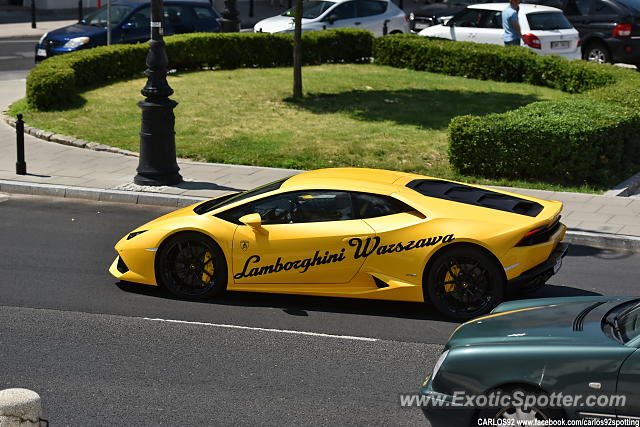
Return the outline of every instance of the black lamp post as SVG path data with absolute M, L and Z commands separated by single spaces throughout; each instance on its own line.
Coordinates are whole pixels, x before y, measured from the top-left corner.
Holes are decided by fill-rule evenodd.
M 144 74 L 148 77 L 146 85 L 140 92 L 147 98 L 137 104 L 142 109 L 142 119 L 140 137 L 140 152 L 139 163 L 134 181 L 136 184 L 157 186 L 179 184 L 182 180 L 176 160 L 175 135 L 174 125 L 175 119 L 173 110 L 178 103 L 168 98 L 173 92 L 166 79 L 168 60 L 163 39 L 163 30 L 162 23 L 164 14 L 162 0 L 151 0 L 151 35 L 150 48 L 146 59 L 147 69 Z
M 221 13 L 222 19 L 219 20 L 220 24 L 220 32 L 240 32 L 240 24 L 239 13 L 236 6 L 236 0 L 225 0 L 225 9 Z

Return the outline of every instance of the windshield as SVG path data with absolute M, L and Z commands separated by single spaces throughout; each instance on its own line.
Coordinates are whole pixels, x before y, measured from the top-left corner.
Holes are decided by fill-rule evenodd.
M 314 19 L 318 17 L 336 3 L 328 1 L 316 1 L 314 0 L 303 3 L 303 9 L 302 18 L 309 19 Z M 283 13 L 282 16 L 292 17 L 294 16 L 295 8 L 292 8 Z
M 563 13 L 535 13 L 526 15 L 531 30 L 548 30 L 569 29 L 573 28 L 571 24 Z
M 233 193 L 216 198 L 202 203 L 194 208 L 194 212 L 200 215 L 242 200 L 265 193 L 279 189 L 284 181 L 290 178 L 285 178 L 253 189 L 238 193 Z
M 625 343 L 637 337 L 640 333 L 640 300 L 634 300 L 618 305 L 608 313 L 603 320 L 603 324 L 611 329 L 611 336 L 622 343 Z
M 84 24 L 93 26 L 106 27 L 107 19 L 107 8 L 104 7 L 89 14 L 80 22 Z M 126 16 L 133 10 L 133 7 L 124 5 L 115 5 L 111 7 L 111 25 L 116 25 L 123 21 Z

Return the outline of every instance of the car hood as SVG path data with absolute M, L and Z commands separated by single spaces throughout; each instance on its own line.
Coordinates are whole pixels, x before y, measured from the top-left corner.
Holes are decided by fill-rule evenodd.
M 284 31 L 289 30 L 293 31 L 293 17 L 283 16 L 280 15 L 272 17 L 259 21 L 254 27 L 254 31 L 259 32 L 266 32 L 271 33 L 280 32 Z M 311 19 L 302 19 L 302 25 L 311 21 Z
M 528 300 L 506 303 L 496 308 L 491 314 L 474 319 L 460 326 L 452 335 L 447 346 L 450 348 L 454 347 L 493 344 L 538 344 L 593 345 L 621 345 L 602 332 L 601 321 L 607 312 L 620 303 L 634 299 L 629 297 L 597 297 L 555 298 Z
M 49 32 L 47 38 L 51 39 L 62 40 L 68 40 L 72 38 L 79 37 L 93 37 L 107 33 L 106 32 L 106 28 L 102 27 L 98 27 L 81 24 L 77 23 L 77 24 L 70 25 L 65 27 L 59 28 Z

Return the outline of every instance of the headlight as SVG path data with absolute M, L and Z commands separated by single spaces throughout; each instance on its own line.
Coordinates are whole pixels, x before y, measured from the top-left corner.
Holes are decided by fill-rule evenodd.
M 412 11 L 409 15 L 409 19 L 413 21 L 414 19 L 415 21 L 415 15 Z
M 48 32 L 46 33 L 44 33 L 41 37 L 39 41 L 39 44 L 42 45 L 46 39 L 47 35 L 48 37 Z
M 449 352 L 449 350 L 444 351 L 439 358 L 434 366 L 433 371 L 431 376 L 431 380 L 433 381 L 447 356 Z
M 87 37 L 76 37 L 78 38 L 73 38 L 69 40 L 65 43 L 63 47 L 66 48 L 74 49 L 80 46 L 89 42 L 91 38 Z
M 129 240 L 137 236 L 138 235 L 143 233 L 147 231 L 148 230 L 140 230 L 142 231 L 138 231 L 130 233 L 127 237 L 127 240 Z

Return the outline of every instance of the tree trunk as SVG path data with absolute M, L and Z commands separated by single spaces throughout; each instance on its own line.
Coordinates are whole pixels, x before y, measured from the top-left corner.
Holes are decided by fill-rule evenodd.
M 302 49 L 301 34 L 302 0 L 296 0 L 295 4 L 294 21 L 295 28 L 294 29 L 293 63 L 293 68 L 294 72 L 293 79 L 293 98 L 300 98 L 303 96 L 302 87 Z

